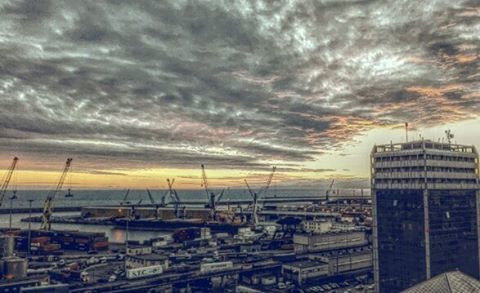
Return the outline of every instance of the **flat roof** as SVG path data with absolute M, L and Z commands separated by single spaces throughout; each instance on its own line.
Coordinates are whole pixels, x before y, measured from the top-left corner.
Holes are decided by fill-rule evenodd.
M 446 142 L 437 142 L 430 140 L 417 140 L 415 141 L 406 142 L 400 143 L 394 143 L 378 145 L 374 145 L 373 151 L 374 153 L 393 152 L 412 150 L 422 149 L 424 144 L 426 150 L 427 149 L 437 150 L 450 152 L 469 153 L 477 153 L 475 147 L 472 145 L 468 145 L 454 144 Z
M 297 261 L 292 263 L 288 263 L 284 264 L 286 265 L 299 268 L 302 269 L 326 265 L 327 263 L 319 261 L 305 260 L 301 261 Z
M 139 259 L 144 260 L 163 260 L 168 259 L 168 257 L 162 254 L 151 253 L 153 254 L 137 255 L 126 255 L 127 258 Z

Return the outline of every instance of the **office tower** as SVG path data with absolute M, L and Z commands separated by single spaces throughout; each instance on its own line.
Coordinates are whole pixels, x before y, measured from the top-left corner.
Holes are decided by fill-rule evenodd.
M 428 140 L 375 146 L 371 154 L 371 184 L 372 188 L 374 225 L 373 234 L 374 252 L 373 256 L 376 287 L 379 292 L 398 292 L 442 273 L 457 269 L 469 275 L 479 279 L 479 219 L 480 207 L 478 154 L 475 147 L 448 143 L 439 143 Z

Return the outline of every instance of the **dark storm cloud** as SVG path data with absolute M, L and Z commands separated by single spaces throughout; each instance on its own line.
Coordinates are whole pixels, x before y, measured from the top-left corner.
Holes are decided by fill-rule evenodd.
M 196 166 L 201 163 L 234 168 L 266 168 L 268 161 L 300 162 L 313 160 L 325 150 L 336 149 L 359 133 L 379 125 L 394 126 L 407 120 L 414 124 L 428 126 L 478 116 L 480 78 L 478 74 L 479 54 L 480 5 L 475 1 L 243 1 L 130 1 L 43 1 L 5 1 L 0 3 L 0 148 L 4 153 L 21 152 L 44 157 L 71 155 L 89 159 L 87 165 L 103 170 L 99 165 L 132 166 Z

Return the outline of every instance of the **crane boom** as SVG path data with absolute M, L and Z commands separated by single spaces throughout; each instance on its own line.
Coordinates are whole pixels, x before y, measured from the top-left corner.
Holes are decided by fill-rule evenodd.
M 208 189 L 208 183 L 205 168 L 205 167 L 202 163 L 201 167 L 202 171 L 202 182 L 201 186 L 204 187 L 207 196 L 207 200 L 209 200 L 210 193 Z
M 174 212 L 177 218 L 179 216 L 178 211 L 179 213 L 179 206 L 180 200 L 176 191 L 173 187 L 173 185 L 175 181 L 175 179 L 169 180 L 171 179 L 167 178 L 167 182 L 169 189 L 169 194 L 172 201 L 173 199 L 174 203 Z
M 127 197 L 128 198 L 130 191 L 130 189 L 127 189 L 127 190 L 121 203 L 119 204 L 121 205 L 125 204 L 129 204 L 131 202 L 127 201 Z
M 223 197 L 225 193 L 229 193 L 230 189 L 228 186 L 227 188 L 222 190 L 222 191 L 216 200 L 217 203 L 219 203 Z
M 268 189 L 269 189 L 273 179 L 274 173 L 275 175 L 276 168 L 277 167 L 273 166 L 272 171 L 269 176 L 267 180 L 266 186 L 264 187 L 263 191 L 263 195 L 266 196 Z
M 51 224 L 50 220 L 53 213 L 53 205 L 55 198 L 57 194 L 62 188 L 64 182 L 70 168 L 72 160 L 74 160 L 72 158 L 68 158 L 66 162 L 62 173 L 55 189 L 49 193 L 44 203 L 41 228 L 43 230 L 50 230 L 51 228 Z
M 155 202 L 153 197 L 149 189 L 146 190 L 149 197 L 149 199 L 152 205 L 155 205 Z
M 251 218 L 252 224 L 256 225 L 258 222 L 258 215 L 257 213 L 258 209 L 257 200 L 258 198 L 256 193 L 252 191 L 246 179 L 244 179 L 245 182 L 249 192 L 252 197 L 253 201 L 252 208 L 252 214 Z
M 246 179 L 244 179 L 244 181 L 247 187 L 249 192 L 253 199 L 254 196 L 254 193 L 250 187 Z
M 18 157 L 14 157 L 12 162 L 9 168 L 5 177 L 5 179 L 0 189 L 0 206 L 2 205 L 4 197 L 5 197 L 9 184 L 15 169 L 18 161 L 19 160 Z
M 330 184 L 326 192 L 326 200 L 329 201 L 330 193 L 332 190 L 333 185 L 335 180 L 333 179 Z

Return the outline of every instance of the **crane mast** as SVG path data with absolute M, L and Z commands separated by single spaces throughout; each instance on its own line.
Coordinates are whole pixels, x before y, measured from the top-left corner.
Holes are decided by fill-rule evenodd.
M 5 197 L 10 181 L 12 177 L 18 161 L 19 160 L 18 157 L 14 157 L 12 162 L 7 172 L 5 179 L 0 188 L 0 206 L 2 205 L 4 197 Z
M 55 198 L 57 194 L 62 188 L 64 182 L 69 170 L 70 170 L 71 163 L 73 159 L 72 158 L 68 158 L 65 164 L 65 166 L 59 180 L 55 189 L 49 193 L 44 203 L 41 228 L 43 230 L 47 230 L 47 231 L 51 229 L 51 224 L 50 220 L 53 213 L 53 205 Z

